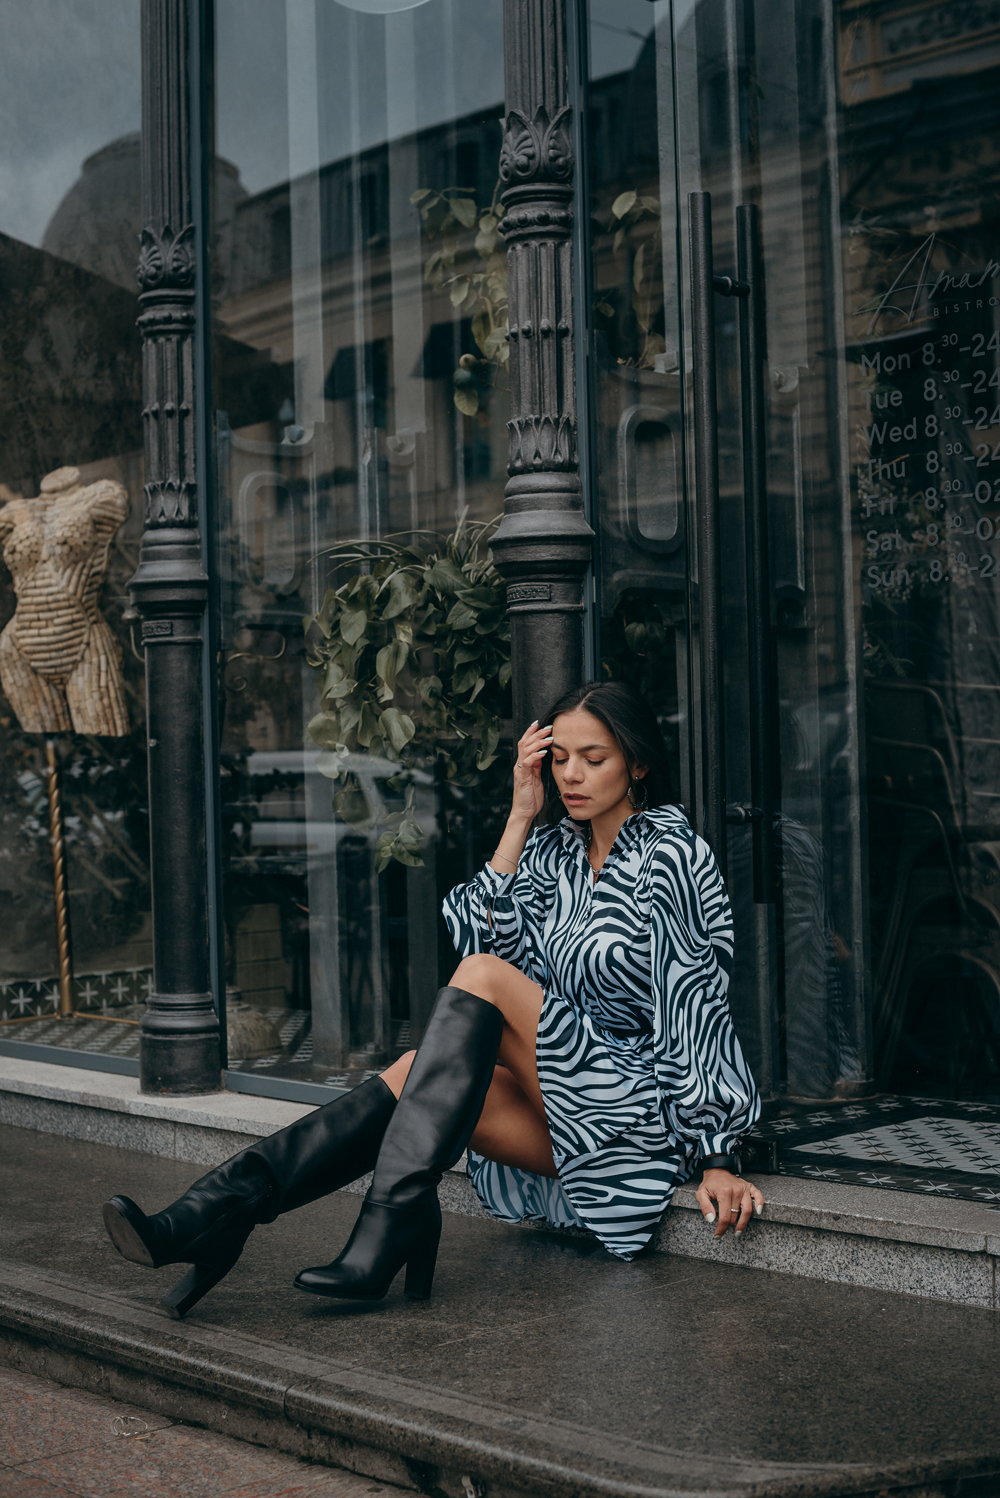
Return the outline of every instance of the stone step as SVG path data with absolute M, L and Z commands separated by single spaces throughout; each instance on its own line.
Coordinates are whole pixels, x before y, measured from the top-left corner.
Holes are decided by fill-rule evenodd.
M 782 1176 L 753 1173 L 767 1200 L 765 1212 L 738 1241 L 731 1232 L 718 1241 L 702 1218 L 692 1186 L 681 1187 L 652 1241 L 653 1252 L 899 1292 L 993 1310 L 1000 1309 L 1000 1211 L 976 1202 Z M 310 1112 L 310 1105 L 232 1092 L 189 1098 L 142 1096 L 137 1078 L 0 1055 L 0 1123 L 211 1167 L 252 1142 Z M 441 1185 L 444 1209 L 467 1216 L 487 1217 L 460 1164 Z M 346 1190 L 363 1194 L 368 1182 L 363 1179 Z M 525 1223 L 527 1232 L 542 1225 Z
M 986 1498 L 1000 1491 L 1000 1361 L 989 1354 L 997 1324 L 991 1311 L 653 1252 L 625 1265 L 610 1258 L 586 1235 L 524 1230 L 456 1212 L 446 1218 L 432 1300 L 408 1302 L 396 1286 L 382 1303 L 365 1306 L 304 1296 L 291 1285 L 296 1269 L 330 1259 L 350 1232 L 359 1199 L 339 1192 L 255 1231 L 234 1270 L 181 1322 L 169 1321 L 157 1303 L 180 1271 L 150 1271 L 120 1259 L 103 1233 L 96 1205 L 114 1189 L 153 1203 L 174 1198 L 201 1170 L 195 1163 L 0 1125 L 4 1194 L 0 1223 L 0 1363 L 281 1451 L 444 1498 L 800 1498 Z

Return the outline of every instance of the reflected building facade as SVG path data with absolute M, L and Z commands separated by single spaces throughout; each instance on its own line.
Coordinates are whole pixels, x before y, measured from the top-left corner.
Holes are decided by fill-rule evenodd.
M 507 770 L 535 679 L 627 678 L 655 705 L 684 805 L 702 828 L 715 794 L 739 941 L 730 1002 L 764 1097 L 767 1148 L 830 1109 L 1000 1106 L 1000 582 L 1000 266 L 995 249 L 999 24 L 989 7 L 910 0 L 437 0 L 391 5 L 150 1 L 122 0 L 114 47 L 99 52 L 100 90 L 68 58 L 89 45 L 59 0 L 19 19 L 4 65 L 23 108 L 0 235 L 6 289 L 0 479 L 8 506 L 37 497 L 56 468 L 124 486 L 130 512 L 111 541 L 100 607 L 115 638 L 129 730 L 120 736 L 56 732 L 76 1018 L 60 1020 L 45 743 L 5 700 L 0 718 L 0 872 L 11 910 L 0 944 L 1 1047 L 57 1047 L 134 1069 L 146 996 L 156 991 L 144 672 L 156 648 L 150 602 L 128 597 L 150 508 L 141 423 L 159 396 L 143 378 L 135 265 L 155 164 L 138 88 L 160 12 L 184 18 L 192 247 L 190 290 L 197 516 L 206 594 L 196 718 L 204 773 L 204 870 L 177 868 L 207 910 L 207 972 L 229 1084 L 306 1098 L 362 1080 L 414 1043 L 455 958 L 439 915 L 442 894 L 486 860 L 503 820 Z M 714 298 L 717 596 L 703 564 L 694 302 L 704 265 L 692 249 L 692 194 L 709 193 L 715 275 L 746 280 L 737 224 L 755 226 L 750 294 Z M 46 67 L 42 37 L 64 28 L 68 79 L 55 112 L 32 103 Z M 763 492 L 751 484 L 753 410 L 762 411 Z M 15 614 L 14 568 L 5 568 L 2 625 Z M 766 537 L 765 612 L 752 542 Z M 751 318 L 760 317 L 756 372 L 746 364 Z M 551 626 L 552 656 L 524 643 Z M 763 381 L 762 407 L 747 404 L 751 374 Z M 722 642 L 715 676 L 709 625 Z

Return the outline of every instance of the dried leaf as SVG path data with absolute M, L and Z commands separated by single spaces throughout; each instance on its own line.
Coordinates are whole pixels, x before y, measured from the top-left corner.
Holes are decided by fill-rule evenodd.
M 484 357 L 491 357 L 488 341 L 491 330 L 491 323 L 488 313 L 481 311 L 472 318 L 471 330 L 476 343 Z
M 316 756 L 315 767 L 322 775 L 335 781 L 343 773 L 348 755 L 347 747 L 341 744 L 331 751 L 323 751 Z
M 376 672 L 385 683 L 390 695 L 394 694 L 397 676 L 405 665 L 409 654 L 409 647 L 397 639 L 383 647 L 376 655 Z
M 645 263 L 645 253 L 646 247 L 643 243 L 639 248 L 636 255 L 633 270 L 633 286 L 637 291 L 641 290 Z
M 379 725 L 397 755 L 401 753 L 416 731 L 413 721 L 408 715 L 395 708 L 389 708 L 380 714 Z
M 338 720 L 335 716 L 325 713 L 320 713 L 311 719 L 307 727 L 307 734 L 315 744 L 324 749 L 335 750 L 341 745 Z
M 377 723 L 373 709 L 370 703 L 366 702 L 361 706 L 360 718 L 357 728 L 357 738 L 360 744 L 366 748 L 371 747 L 373 737 L 377 731 Z
M 457 631 L 469 628 L 475 624 L 477 616 L 474 610 L 463 601 L 459 600 L 454 604 L 445 621 L 447 627 Z
M 392 574 L 389 584 L 389 602 L 383 611 L 383 619 L 391 619 L 416 605 L 418 595 L 408 574 L 404 571 L 397 571 Z
M 481 226 L 474 243 L 476 253 L 486 260 L 494 251 L 499 240 L 495 228 L 485 229 Z M 481 221 L 481 225 L 487 221 L 485 219 Z
M 477 216 L 477 209 L 474 201 L 467 198 L 457 198 L 452 200 L 450 206 L 451 212 L 463 227 L 470 228 L 475 224 Z
M 352 776 L 352 781 L 334 794 L 333 805 L 336 815 L 349 824 L 357 824 L 369 820 L 370 814 L 368 803 L 363 791 Z
M 485 357 L 489 359 L 494 359 L 506 349 L 508 337 L 508 327 L 505 319 L 502 326 L 497 327 L 492 330 L 480 346 Z
M 341 619 L 340 634 L 347 645 L 353 645 L 360 639 L 368 624 L 368 616 L 364 610 L 351 610 L 344 612 Z

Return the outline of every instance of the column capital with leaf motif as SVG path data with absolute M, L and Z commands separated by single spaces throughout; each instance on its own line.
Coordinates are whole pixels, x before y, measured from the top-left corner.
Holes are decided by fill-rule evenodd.
M 567 0 L 504 0 L 506 111 L 499 169 L 505 213 L 500 226 L 507 245 L 508 269 L 511 410 L 504 518 L 492 542 L 496 564 L 508 582 L 508 610 L 511 618 L 515 732 L 544 711 L 548 703 L 581 680 L 583 669 L 583 579 L 592 555 L 593 533 L 584 516 L 578 454 L 573 268 L 574 172 L 573 126 L 567 66 Z
M 140 1084 L 144 1092 L 185 1094 L 215 1091 L 221 1087 L 219 1022 L 213 1006 L 209 960 L 203 640 L 208 581 L 203 565 L 198 511 L 195 346 L 197 258 L 192 186 L 191 91 L 191 31 L 200 0 L 142 0 L 142 229 L 138 267 L 143 399 L 145 512 L 139 566 L 128 587 L 141 618 L 146 674 L 154 982 L 140 1030 Z

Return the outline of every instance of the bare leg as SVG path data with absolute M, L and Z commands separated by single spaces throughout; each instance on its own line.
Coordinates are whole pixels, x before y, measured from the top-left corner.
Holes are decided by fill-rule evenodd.
M 551 1177 L 557 1176 L 535 1059 L 535 1041 L 543 996 L 542 989 L 510 964 L 486 953 L 462 959 L 451 983 L 494 1004 L 503 1012 L 505 1023 L 499 1053 L 499 1061 L 471 1147 L 489 1159 Z M 410 1051 L 381 1075 L 398 1099 L 415 1053 Z

